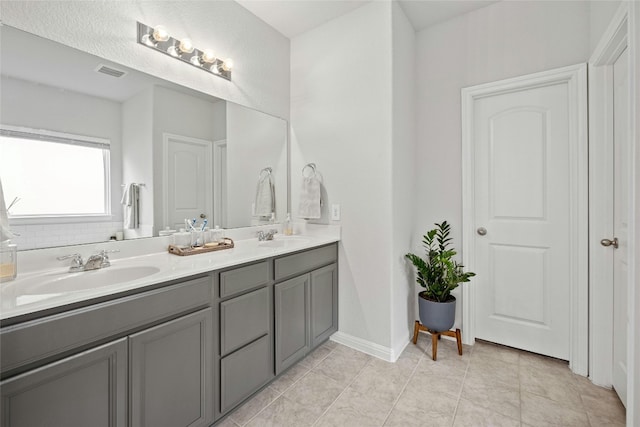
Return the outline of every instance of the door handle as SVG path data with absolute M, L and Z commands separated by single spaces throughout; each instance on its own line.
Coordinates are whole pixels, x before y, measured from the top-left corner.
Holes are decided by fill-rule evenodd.
M 207 215 L 205 213 L 201 213 L 200 216 L 201 219 L 203 219 L 207 217 Z
M 481 236 L 484 236 L 488 233 L 487 232 L 486 228 L 482 227 L 479 227 L 477 230 L 477 234 Z
M 607 246 L 612 246 L 617 249 L 619 246 L 618 238 L 614 237 L 613 240 L 607 239 L 606 238 L 601 240 L 600 242 L 602 246 L 609 247 Z

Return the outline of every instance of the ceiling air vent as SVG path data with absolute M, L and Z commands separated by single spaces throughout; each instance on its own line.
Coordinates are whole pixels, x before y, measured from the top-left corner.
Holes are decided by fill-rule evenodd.
M 105 74 L 114 77 L 119 78 L 127 74 L 127 72 L 112 68 L 103 64 L 101 64 L 94 70 L 97 72 Z

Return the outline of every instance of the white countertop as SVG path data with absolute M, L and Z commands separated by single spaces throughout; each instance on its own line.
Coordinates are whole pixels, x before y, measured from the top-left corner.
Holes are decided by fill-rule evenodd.
M 67 264 L 51 268 L 47 260 L 61 253 L 74 253 L 74 248 L 55 249 L 52 253 L 23 256 L 30 265 L 20 273 L 20 253 L 18 257 L 19 272 L 16 280 L 0 284 L 0 316 L 2 320 L 115 294 L 208 272 L 303 250 L 339 241 L 340 233 L 339 228 L 322 233 L 312 229 L 307 233 L 290 238 L 277 234 L 273 243 L 261 244 L 255 238 L 235 240 L 235 248 L 183 257 L 166 253 L 166 241 L 159 242 L 163 251 L 149 251 L 149 240 L 137 244 L 146 246 L 148 252 L 142 255 L 140 249 L 126 251 L 136 256 L 126 256 L 123 250 L 115 256 L 111 256 L 111 266 L 103 269 L 69 274 Z M 55 288 L 62 281 L 67 284 L 73 282 L 82 283 L 77 289 L 60 291 Z M 132 272 L 144 277 L 130 279 L 125 275 Z M 124 272 L 124 280 L 117 279 L 120 272 Z M 136 243 L 130 243 L 128 249 L 132 249 Z M 38 269 L 38 265 L 45 268 Z

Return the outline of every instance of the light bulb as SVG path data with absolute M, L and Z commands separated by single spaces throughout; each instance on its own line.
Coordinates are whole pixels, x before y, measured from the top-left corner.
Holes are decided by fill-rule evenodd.
M 149 34 L 144 34 L 141 38 L 141 42 L 150 47 L 152 47 L 156 46 L 155 39 Z
M 222 69 L 225 71 L 231 71 L 231 70 L 233 67 L 233 61 L 229 58 L 227 58 L 222 64 Z
M 163 42 L 168 40 L 169 38 L 169 34 L 167 30 L 164 26 L 160 25 L 159 25 L 154 28 L 153 35 L 153 39 L 159 42 Z
M 172 45 L 167 48 L 167 53 L 174 57 L 179 57 L 180 55 L 180 53 L 178 51 L 178 50 L 175 45 Z
M 215 60 L 216 59 L 214 53 L 210 50 L 205 50 L 202 55 L 201 60 L 206 63 L 213 63 Z
M 180 51 L 184 53 L 189 53 L 193 52 L 194 48 L 192 41 L 188 38 L 185 38 L 180 41 L 179 46 Z

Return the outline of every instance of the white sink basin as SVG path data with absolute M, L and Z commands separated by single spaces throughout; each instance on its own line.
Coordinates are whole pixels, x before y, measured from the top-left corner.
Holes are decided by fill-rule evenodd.
M 132 266 L 124 267 L 113 266 L 84 272 L 72 273 L 65 272 L 61 273 L 51 273 L 32 277 L 22 280 L 18 280 L 10 285 L 14 287 L 13 291 L 23 295 L 32 295 L 55 294 L 84 291 L 136 280 L 158 273 L 161 269 L 151 266 Z
M 310 241 L 308 238 L 297 236 L 282 236 L 276 235 L 273 240 L 261 241 L 257 242 L 259 247 L 277 248 L 288 248 L 297 246 L 301 246 L 308 243 Z

